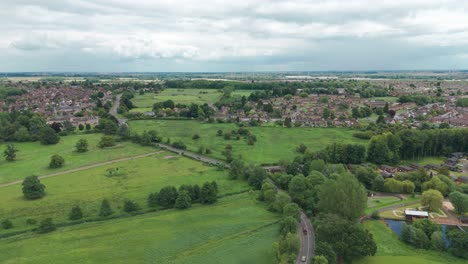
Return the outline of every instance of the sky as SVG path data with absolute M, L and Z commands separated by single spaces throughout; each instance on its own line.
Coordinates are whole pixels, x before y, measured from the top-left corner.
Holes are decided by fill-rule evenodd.
M 275 1 L 261 0 L 205 0 L 201 1 L 171 0 L 0 0 L 0 72 L 48 71 L 115 72 L 169 72 L 173 71 L 214 72 L 250 71 L 410 70 L 438 69 L 445 70 L 468 69 L 468 0 L 279 0 Z

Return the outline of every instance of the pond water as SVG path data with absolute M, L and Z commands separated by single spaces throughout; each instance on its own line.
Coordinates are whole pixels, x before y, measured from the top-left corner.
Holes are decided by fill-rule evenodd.
M 400 236 L 403 225 L 404 223 L 405 225 L 405 221 L 394 220 L 388 219 L 384 219 L 385 223 L 389 226 L 389 228 L 399 236 Z M 456 227 L 449 227 L 446 225 L 441 225 L 442 229 L 443 237 L 443 239 L 447 247 L 449 245 L 449 241 L 447 236 L 447 232 L 449 228 L 458 228 Z

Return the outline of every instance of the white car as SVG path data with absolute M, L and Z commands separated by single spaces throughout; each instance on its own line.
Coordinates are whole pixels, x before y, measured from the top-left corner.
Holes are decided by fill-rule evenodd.
M 306 262 L 306 256 L 302 256 L 301 258 L 301 262 Z

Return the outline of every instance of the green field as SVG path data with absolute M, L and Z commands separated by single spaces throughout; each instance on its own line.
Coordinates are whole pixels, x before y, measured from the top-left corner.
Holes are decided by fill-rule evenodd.
M 381 221 L 367 221 L 363 223 L 367 229 L 371 232 L 377 244 L 378 249 L 376 255 L 372 257 L 367 257 L 361 260 L 354 262 L 358 264 L 392 264 L 396 263 L 401 264 L 423 264 L 430 263 L 428 264 L 446 263 L 459 264 L 466 263 L 466 260 L 461 259 L 454 257 L 448 253 L 419 249 L 414 248 L 400 241 L 397 235 Z
M 392 102 L 396 102 L 398 101 L 398 97 L 395 97 L 390 96 L 386 97 L 373 97 L 368 99 L 370 100 L 379 101 Z
M 335 142 L 342 143 L 357 143 L 366 144 L 367 141 L 355 138 L 352 135 L 355 131 L 345 128 L 294 128 L 272 127 L 248 127 L 247 129 L 257 138 L 257 142 L 252 146 L 247 144 L 245 139 L 235 140 L 226 140 L 222 137 L 215 136 L 219 128 L 225 132 L 239 129 L 235 124 L 201 123 L 196 121 L 176 120 L 136 120 L 129 123 L 131 131 L 140 133 L 146 130 L 155 130 L 166 140 L 169 136 L 172 142 L 181 140 L 187 145 L 189 150 L 193 151 L 197 151 L 200 146 L 211 149 L 213 153 L 209 155 L 216 158 L 223 158 L 222 152 L 227 144 L 232 145 L 234 157 L 240 155 L 244 160 L 256 163 L 275 163 L 282 159 L 290 160 L 298 154 L 295 149 L 299 144 L 304 143 L 311 151 L 323 149 L 327 145 Z M 197 140 L 192 140 L 193 134 L 198 134 L 201 138 Z
M 172 100 L 176 103 L 186 104 L 187 105 L 193 103 L 201 104 L 208 103 L 214 103 L 219 100 L 222 95 L 222 93 L 217 90 L 213 89 L 166 89 L 157 94 L 151 93 L 147 93 L 143 95 L 138 94 L 131 100 L 137 108 L 132 110 L 135 111 L 141 108 L 151 109 L 154 103 L 168 100 Z
M 264 204 L 257 202 L 254 196 L 246 193 L 223 198 L 214 205 L 206 206 L 196 206 L 185 211 L 171 210 L 127 218 L 60 228 L 55 232 L 43 235 L 38 235 L 30 233 L 0 240 L 0 263 L 9 264 L 24 263 L 44 264 L 53 263 L 178 263 L 247 263 L 266 264 L 276 262 L 272 246 L 278 235 L 278 216 L 266 210 Z
M 151 192 L 159 191 L 160 188 L 169 185 L 179 186 L 183 184 L 202 184 L 207 181 L 217 181 L 220 195 L 240 192 L 248 189 L 246 182 L 228 180 L 226 172 L 217 171 L 214 167 L 206 166 L 199 162 L 183 157 L 168 158 L 174 154 L 167 152 L 163 152 L 156 155 L 98 167 L 77 172 L 44 179 L 40 181 L 46 186 L 46 196 L 38 200 L 27 201 L 23 197 L 20 184 L 0 188 L 0 199 L 2 203 L 0 210 L 0 218 L 9 218 L 13 223 L 14 229 L 7 230 L 1 229 L 0 233 L 33 228 L 33 226 L 26 224 L 26 220 L 30 218 L 40 220 L 47 217 L 51 217 L 58 222 L 66 222 L 69 212 L 74 205 L 79 205 L 82 209 L 86 218 L 95 218 L 98 214 L 100 203 L 104 198 L 109 199 L 116 213 L 122 212 L 121 208 L 125 199 L 135 200 L 143 209 L 147 208 L 146 199 Z M 118 168 L 125 173 L 121 175 L 109 177 L 106 172 L 108 168 Z
M 417 197 L 406 197 L 405 199 L 401 200 L 395 197 L 380 197 L 368 198 L 368 206 L 366 210 L 365 211 L 366 214 L 371 214 L 373 211 L 388 207 L 411 202 L 417 201 L 421 198 L 419 196 Z M 378 200 L 381 202 L 376 202 L 376 200 Z
M 38 142 L 14 143 L 18 150 L 17 156 L 17 160 L 13 162 L 8 162 L 0 158 L 0 184 L 22 179 L 27 176 L 34 175 L 40 176 L 71 169 L 77 168 L 83 166 L 102 162 L 156 151 L 154 148 L 144 147 L 128 142 L 121 142 L 116 146 L 111 148 L 103 149 L 96 147 L 103 134 L 83 134 L 79 135 L 72 135 L 61 138 L 59 144 L 43 146 Z M 50 157 L 55 154 L 60 154 L 65 160 L 65 165 L 59 169 L 49 169 L 48 166 L 50 161 Z M 89 145 L 89 151 L 85 153 L 79 153 L 75 152 L 75 143 L 82 138 L 88 139 Z M 3 153 L 4 143 L 0 147 L 1 152 Z

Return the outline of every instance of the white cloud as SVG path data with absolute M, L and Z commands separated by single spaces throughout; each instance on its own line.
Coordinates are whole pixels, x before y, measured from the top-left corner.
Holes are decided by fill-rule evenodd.
M 446 0 L 384 0 L 380 1 L 362 0 L 287 0 L 283 1 L 255 0 L 234 1 L 214 0 L 199 1 L 187 0 L 176 1 L 168 0 L 8 0 L 0 2 L 0 51 L 3 57 L 20 55 L 38 57 L 44 51 L 44 56 L 80 56 L 80 52 L 102 58 L 158 62 L 172 59 L 181 64 L 192 62 L 197 63 L 221 63 L 235 61 L 240 67 L 251 64 L 252 60 L 278 65 L 296 67 L 301 64 L 297 60 L 314 63 L 319 67 L 321 61 L 314 59 L 319 52 L 329 54 L 329 61 L 345 60 L 344 56 L 332 58 L 331 47 L 340 46 L 340 53 L 358 51 L 364 43 L 375 50 L 387 51 L 390 42 L 395 53 L 405 57 L 412 51 L 420 49 L 432 50 L 421 56 L 429 61 L 436 47 L 438 52 L 457 54 L 468 52 L 468 1 Z M 364 57 L 362 62 L 344 62 L 343 66 L 357 64 L 359 68 L 366 68 Z M 395 65 L 391 57 L 385 57 L 381 66 Z M 76 66 L 85 68 L 94 62 Z

